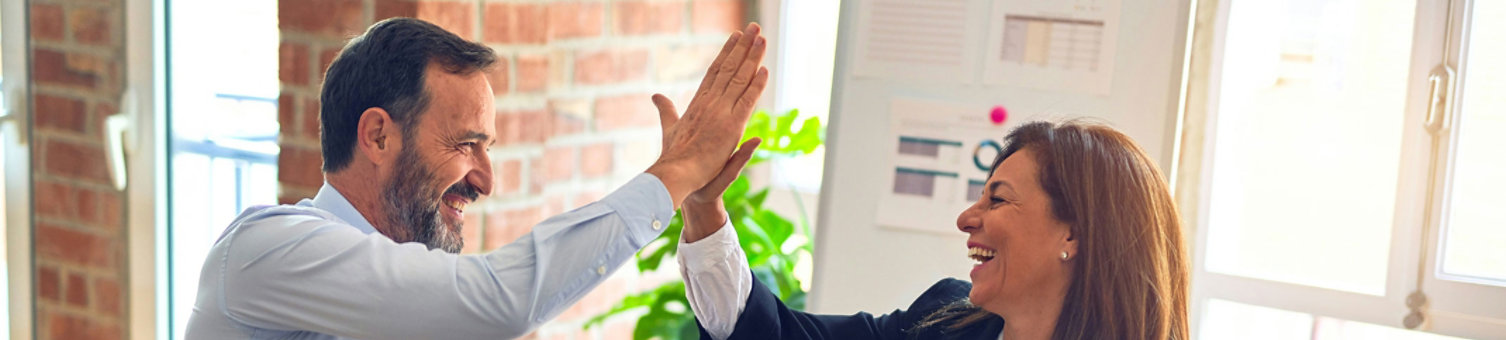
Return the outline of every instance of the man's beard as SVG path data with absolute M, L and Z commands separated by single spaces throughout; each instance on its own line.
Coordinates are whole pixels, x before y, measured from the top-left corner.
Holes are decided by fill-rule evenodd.
M 384 203 L 387 214 L 387 236 L 397 242 L 417 242 L 425 244 L 431 249 L 439 249 L 452 253 L 459 253 L 465 242 L 459 232 L 463 226 L 463 222 L 458 222 L 452 225 L 445 223 L 440 213 L 443 197 L 428 184 L 436 182 L 433 172 L 423 166 L 423 164 L 411 147 L 402 149 L 396 160 L 396 168 L 384 190 Z M 474 201 L 478 196 L 478 190 L 462 180 L 448 188 L 445 193 L 454 195 Z

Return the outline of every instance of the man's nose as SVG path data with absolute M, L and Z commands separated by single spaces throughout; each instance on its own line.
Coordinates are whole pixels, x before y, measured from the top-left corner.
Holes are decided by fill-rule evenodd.
M 492 193 L 494 180 L 492 166 L 489 155 L 485 152 L 480 152 L 477 161 L 476 165 L 471 172 L 467 174 L 466 180 L 474 187 L 478 190 L 478 193 L 484 196 L 488 196 Z

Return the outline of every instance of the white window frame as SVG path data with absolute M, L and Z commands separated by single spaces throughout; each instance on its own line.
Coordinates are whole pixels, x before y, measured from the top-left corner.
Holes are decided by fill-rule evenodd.
M 1437 279 L 1440 229 L 1439 218 L 1429 218 L 1422 207 L 1429 206 L 1435 212 L 1442 210 L 1442 190 L 1429 202 L 1429 171 L 1433 166 L 1430 134 L 1424 122 L 1428 110 L 1429 76 L 1438 64 L 1459 65 L 1459 52 L 1447 56 L 1444 51 L 1457 51 L 1468 34 L 1464 9 L 1472 0 L 1419 0 L 1416 11 L 1400 168 L 1384 295 L 1377 296 L 1207 271 L 1205 265 L 1208 252 L 1208 213 L 1213 161 L 1212 144 L 1216 137 L 1218 94 L 1230 0 L 1195 0 L 1196 26 L 1191 44 L 1188 78 L 1184 88 L 1184 105 L 1179 158 L 1173 173 L 1179 202 L 1191 232 L 1193 259 L 1192 326 L 1196 337 L 1209 299 L 1217 299 L 1405 329 L 1402 318 L 1408 315 L 1407 297 L 1419 288 L 1419 282 L 1430 302 L 1421 309 L 1427 321 L 1415 329 L 1445 335 L 1474 338 L 1499 337 L 1506 333 L 1506 311 L 1500 307 L 1506 300 L 1506 288 Z M 1440 174 L 1447 174 L 1447 160 L 1457 136 L 1446 134 L 1436 167 Z M 1446 184 L 1448 178 L 1440 176 L 1438 184 Z M 1463 33 L 1450 35 L 1447 30 Z M 1457 100 L 1457 93 L 1447 94 Z
M 162 0 L 126 0 L 126 43 L 127 97 L 120 107 L 131 123 L 126 134 L 127 170 L 127 260 L 129 280 L 127 321 L 129 332 L 126 338 L 134 340 L 165 339 L 169 334 L 165 310 L 167 293 L 166 286 L 156 284 L 166 282 L 166 250 L 165 234 L 157 232 L 166 224 L 165 151 L 165 110 L 157 103 L 165 103 L 164 76 L 161 72 L 165 69 L 163 38 L 164 7 Z
M 1458 142 L 1457 129 L 1449 128 L 1459 126 L 1461 93 L 1463 76 L 1468 70 L 1468 63 L 1464 60 L 1468 47 L 1466 43 L 1471 35 L 1470 23 L 1473 4 L 1477 0 L 1447 0 L 1454 10 L 1449 13 L 1447 27 L 1449 31 L 1443 64 L 1455 69 L 1454 76 L 1443 79 L 1441 86 L 1451 87 L 1443 104 L 1443 125 L 1438 131 L 1439 144 L 1436 151 L 1438 157 L 1433 163 L 1434 176 L 1432 201 L 1428 203 L 1429 213 L 1427 222 L 1425 258 L 1423 270 L 1422 291 L 1426 293 L 1429 302 L 1428 311 L 1430 321 L 1435 328 L 1453 331 L 1464 336 L 1477 337 L 1506 337 L 1506 287 L 1476 282 L 1465 278 L 1449 277 L 1440 269 L 1446 226 L 1447 199 L 1452 185 L 1452 173 Z
M 34 337 L 33 308 L 34 301 L 32 247 L 32 188 L 30 158 L 30 124 L 26 121 L 30 117 L 29 104 L 30 99 L 28 9 L 27 1 L 4 1 L 0 8 L 3 24 L 0 28 L 0 48 L 6 51 L 2 67 L 8 80 L 0 91 L 6 104 L 0 116 L 6 116 L 0 122 L 0 148 L 4 148 L 5 166 L 4 180 L 5 210 L 6 269 L 8 273 L 8 314 L 11 339 L 30 339 Z

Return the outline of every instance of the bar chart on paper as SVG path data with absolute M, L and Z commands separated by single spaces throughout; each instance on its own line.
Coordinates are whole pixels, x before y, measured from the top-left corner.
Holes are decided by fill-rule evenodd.
M 1001 60 L 1057 69 L 1097 71 L 1105 23 L 1101 21 L 1010 15 L 1005 18 L 1005 24 L 1001 55 Z

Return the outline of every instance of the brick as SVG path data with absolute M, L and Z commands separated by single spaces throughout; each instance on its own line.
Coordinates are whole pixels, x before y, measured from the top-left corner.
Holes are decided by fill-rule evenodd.
M 95 89 L 97 80 L 109 73 L 104 61 L 96 57 L 79 54 L 65 53 L 43 48 L 34 48 L 32 56 L 32 75 L 36 84 L 55 85 L 90 90 Z
M 326 48 L 321 51 L 318 57 L 319 59 L 319 67 L 316 71 L 315 77 L 317 78 L 317 83 L 322 84 L 326 73 L 330 66 L 341 50 L 338 46 L 333 48 Z
M 694 80 L 698 81 L 704 76 L 709 66 L 719 51 L 720 45 L 682 45 L 680 46 L 665 46 L 655 50 L 654 76 L 656 81 L 665 82 L 670 82 Z M 688 104 L 688 102 L 674 101 L 679 104 Z
M 411 0 L 381 0 L 375 1 L 374 16 L 373 21 L 380 21 L 394 17 L 416 17 L 418 2 Z
M 29 13 L 30 17 L 30 30 L 32 37 L 40 41 L 60 41 L 64 39 L 64 11 L 61 6 L 54 4 L 33 3 Z
M 614 147 L 612 143 L 608 142 L 585 146 L 581 148 L 581 165 L 580 169 L 582 177 L 587 178 L 594 178 L 611 174 L 613 163 L 613 153 Z
M 657 137 L 632 140 L 621 139 L 617 141 L 618 147 L 618 151 L 614 160 L 614 166 L 615 170 L 626 171 L 640 171 L 652 165 L 658 158 L 661 152 L 662 141 Z
M 278 1 L 278 15 L 279 29 L 283 32 L 304 32 L 333 38 L 342 39 L 362 33 L 366 28 L 367 24 L 363 20 L 363 6 L 361 0 L 304 0 L 300 1 Z
M 79 221 L 92 224 L 101 219 L 99 207 L 99 203 L 102 199 L 101 195 L 98 191 L 90 189 L 84 189 L 80 188 L 77 192 L 75 204 L 77 208 L 78 212 L 74 217 Z
M 691 6 L 692 18 L 692 30 L 696 33 L 728 33 L 739 30 L 745 26 L 742 1 L 736 0 L 692 0 Z
M 87 307 L 89 302 L 88 295 L 88 287 L 87 282 L 82 274 L 72 273 L 67 276 L 66 287 L 65 301 L 70 305 L 77 307 Z
M 555 136 L 564 136 L 578 134 L 584 132 L 586 124 L 586 120 L 584 117 L 567 113 L 559 113 L 557 112 L 552 114 L 552 134 Z
M 36 270 L 37 276 L 37 289 L 39 297 L 42 301 L 61 302 L 61 284 L 59 270 L 51 266 L 38 265 Z
M 510 81 L 509 80 L 509 66 L 506 60 L 498 60 L 486 74 L 494 95 L 502 95 L 508 93 Z
M 76 207 L 73 203 L 76 196 L 76 191 L 72 186 L 50 181 L 38 180 L 34 182 L 35 188 L 35 210 L 39 217 L 66 219 L 76 215 Z
M 303 106 L 303 110 L 299 113 L 300 117 L 300 131 L 299 135 L 310 140 L 317 141 L 320 137 L 321 125 L 320 116 L 321 104 L 318 99 L 308 98 L 304 98 L 299 101 Z
M 649 95 L 635 94 L 619 96 L 598 98 L 595 105 L 595 129 L 599 132 L 619 130 L 623 129 L 657 127 L 659 123 L 658 112 L 652 103 Z
M 85 103 L 81 100 L 42 94 L 34 94 L 33 99 L 37 127 L 44 129 L 52 129 L 82 134 L 85 130 L 86 114 Z
M 564 146 L 566 147 L 554 147 L 546 148 L 543 154 L 542 162 L 537 164 L 535 168 L 538 171 L 532 172 L 532 178 L 536 181 L 542 181 L 539 183 L 548 183 L 557 181 L 568 180 L 574 176 L 577 155 L 575 147 Z
M 496 195 L 515 193 L 521 189 L 522 175 L 522 161 L 517 159 L 501 160 L 495 166 L 494 176 L 496 177 L 494 181 L 497 184 Z
M 542 221 L 543 217 L 538 207 L 529 207 L 502 211 L 491 211 L 486 214 L 486 230 L 483 235 L 485 240 L 483 248 L 488 250 L 495 249 L 516 240 L 530 231 L 534 225 Z
M 293 93 L 284 91 L 278 96 L 278 118 L 280 135 L 286 136 L 295 135 L 298 127 L 296 126 L 297 120 L 296 121 L 297 95 Z
M 545 20 L 547 11 L 543 4 L 527 3 L 493 3 L 485 3 L 483 10 L 482 31 L 482 41 L 489 43 L 514 44 L 537 44 L 546 42 L 548 38 L 548 26 Z
M 75 339 L 108 340 L 123 339 L 123 330 L 118 324 L 85 317 L 59 313 L 39 306 L 38 311 L 40 315 L 38 322 L 39 326 L 38 339 Z
M 546 90 L 549 84 L 550 70 L 550 58 L 545 55 L 521 55 L 516 58 L 517 67 L 515 72 L 517 80 L 515 86 L 516 92 L 537 92 Z
M 111 181 L 106 162 L 106 155 L 102 147 L 95 145 L 89 145 L 52 139 L 43 142 L 44 157 L 46 158 L 45 169 L 50 173 L 57 176 L 86 180 L 107 184 Z
M 305 86 L 309 85 L 309 47 L 304 44 L 284 42 L 279 45 L 279 79 L 284 85 Z
M 323 177 L 321 169 L 322 163 L 322 154 L 320 150 L 308 148 L 283 146 L 278 157 L 278 179 L 282 184 L 296 186 L 304 188 L 319 188 L 323 183 Z
M 117 280 L 109 278 L 96 278 L 94 282 L 94 294 L 96 310 L 104 315 L 116 317 L 122 316 L 123 312 L 121 296 L 123 292 L 122 288 Z
M 99 218 L 92 222 L 97 226 L 108 232 L 118 232 L 123 225 L 125 216 L 123 211 L 124 197 L 117 192 L 105 192 L 101 197 L 99 208 Z
M 479 211 L 469 211 L 464 213 L 463 225 L 461 234 L 463 242 L 461 253 L 466 254 L 479 253 L 482 249 L 482 245 L 484 241 L 481 237 L 481 230 L 484 226 L 482 219 L 483 213 L 477 209 Z
M 79 6 L 70 10 L 68 14 L 68 20 L 75 42 L 89 45 L 114 46 L 112 27 L 117 27 L 113 22 L 114 15 L 108 9 Z
M 496 115 L 497 131 L 500 145 L 531 144 L 543 143 L 550 137 L 552 118 L 547 110 L 529 110 L 518 112 L 503 112 Z
M 433 23 L 467 40 L 475 40 L 476 2 L 434 1 L 423 1 L 418 3 L 414 17 Z
M 561 39 L 580 38 L 600 36 L 603 31 L 604 12 L 602 3 L 562 2 L 548 4 L 548 39 Z
M 54 260 L 66 263 L 96 268 L 115 268 L 120 265 L 115 253 L 116 244 L 111 239 L 84 232 L 67 229 L 55 225 L 38 222 L 35 231 L 34 239 L 38 259 Z
M 676 33 L 680 31 L 685 11 L 684 1 L 621 1 L 613 4 L 614 12 L 615 32 L 624 35 L 642 35 Z
M 586 85 L 598 85 L 624 82 L 643 79 L 646 73 L 648 54 L 647 50 L 635 49 L 627 50 L 605 50 L 581 52 L 576 55 L 574 80 L 577 84 Z

